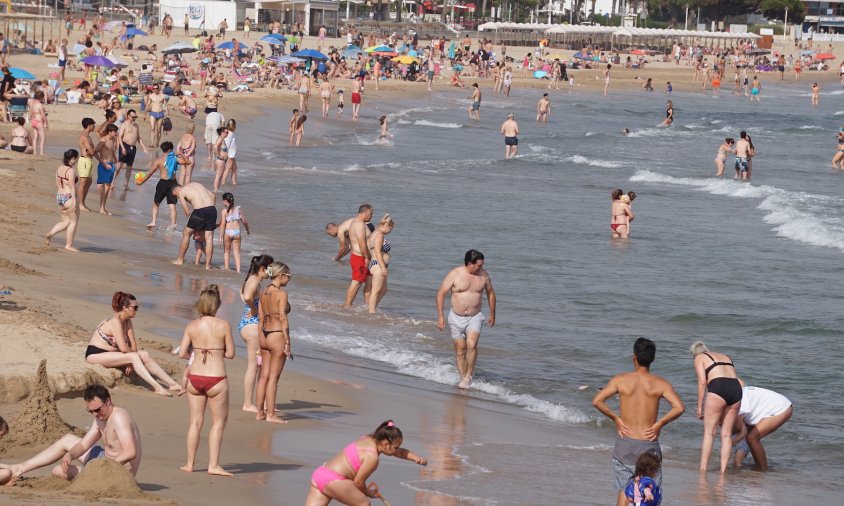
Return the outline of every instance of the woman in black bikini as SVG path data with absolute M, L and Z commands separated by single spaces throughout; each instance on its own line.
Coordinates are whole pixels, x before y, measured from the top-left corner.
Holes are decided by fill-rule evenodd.
M 138 303 L 133 295 L 117 291 L 113 296 L 112 303 L 113 315 L 105 319 L 96 327 L 85 353 L 85 358 L 88 363 L 111 368 L 121 368 L 127 376 L 133 371 L 151 386 L 159 396 L 172 396 L 153 376 L 168 384 L 170 390 L 182 395 L 184 391 L 180 385 L 159 366 L 145 350 L 139 351 L 131 319 L 135 317 L 139 308 Z
M 79 251 L 73 244 L 79 217 L 79 209 L 76 191 L 78 179 L 75 167 L 79 157 L 78 150 L 70 149 L 64 153 L 62 166 L 58 167 L 55 174 L 57 191 L 56 200 L 59 210 L 61 221 L 54 225 L 50 231 L 45 237 L 45 243 L 49 246 L 52 238 L 59 233 L 66 230 L 66 250 L 75 252 Z
M 224 360 L 234 358 L 235 351 L 231 328 L 227 321 L 216 317 L 221 301 L 217 285 L 212 285 L 201 292 L 196 308 L 201 316 L 188 324 L 185 330 L 180 347 L 180 358 L 190 359 L 187 390 L 190 417 L 187 438 L 187 464 L 180 469 L 192 473 L 201 433 L 206 406 L 210 407 L 212 421 L 209 436 L 209 457 L 208 474 L 226 476 L 233 476 L 219 465 L 219 458 L 222 438 L 229 410 L 229 387 Z
M 288 266 L 280 262 L 274 262 L 266 268 L 267 276 L 271 279 L 271 283 L 261 294 L 259 302 L 259 345 L 262 356 L 261 374 L 257 384 L 256 397 L 257 415 L 255 419 L 278 423 L 288 423 L 280 417 L 275 415 L 275 402 L 279 378 L 288 357 L 292 359 L 289 330 L 287 315 L 290 311 L 287 292 L 284 288 L 288 283 L 292 275 Z
M 17 126 L 13 127 L 11 134 L 11 140 L 9 144 L 10 149 L 16 152 L 26 154 L 33 154 L 34 150 L 30 132 L 25 127 L 26 120 L 22 117 L 18 117 L 12 122 L 17 124 Z
M 701 450 L 700 470 L 705 473 L 712 448 L 716 427 L 721 424 L 721 451 L 720 472 L 725 473 L 730 459 L 732 447 L 732 429 L 739 410 L 742 397 L 742 387 L 739 381 L 731 358 L 727 355 L 710 351 L 702 341 L 697 341 L 691 347 L 698 383 L 697 417 L 704 421 L 704 432 Z

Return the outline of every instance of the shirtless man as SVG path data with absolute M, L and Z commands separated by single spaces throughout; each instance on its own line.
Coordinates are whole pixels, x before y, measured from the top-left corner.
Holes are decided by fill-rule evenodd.
M 171 194 L 178 198 L 185 213 L 189 217 L 184 229 L 179 251 L 178 258 L 171 263 L 182 266 L 191 238 L 196 230 L 204 233 L 205 245 L 206 270 L 210 270 L 213 251 L 213 233 L 217 226 L 218 220 L 215 204 L 215 195 L 198 182 L 192 182 L 184 186 L 174 185 Z M 193 208 L 191 212 L 188 203 Z
M 160 145 L 163 156 L 155 160 L 150 170 L 143 179 L 138 181 L 138 185 L 142 185 L 152 177 L 158 171 L 160 178 L 155 190 L 152 209 L 152 218 L 150 223 L 145 226 L 151 230 L 155 228 L 160 205 L 166 198 L 170 213 L 170 225 L 168 230 L 175 230 L 177 211 L 176 207 L 177 197 L 172 193 L 172 189 L 177 183 L 176 177 L 179 165 L 188 165 L 188 160 L 176 154 L 172 142 L 166 141 Z
M 624 506 L 628 504 L 624 491 L 628 483 L 634 476 L 637 458 L 643 453 L 651 450 L 661 458 L 661 450 L 658 439 L 662 427 L 681 416 L 685 409 L 681 400 L 671 384 L 666 380 L 650 373 L 649 368 L 655 357 L 656 346 L 650 339 L 640 338 L 635 341 L 633 349 L 633 361 L 634 371 L 617 375 L 610 380 L 606 387 L 600 390 L 593 399 L 593 406 L 616 423 L 617 429 L 617 437 L 612 456 L 615 473 L 615 485 L 618 492 L 617 505 Z M 659 405 L 662 397 L 672 406 L 670 411 L 658 420 Z M 616 414 L 606 403 L 607 399 L 619 394 L 619 408 L 620 414 Z M 662 470 L 653 478 L 659 486 L 662 480 Z
M 371 220 L 374 210 L 370 204 L 362 204 L 359 208 L 357 215 L 351 219 L 348 227 L 350 254 L 350 263 L 352 274 L 352 280 L 347 290 L 344 308 L 351 308 L 360 288 L 361 284 L 365 284 L 364 293 L 364 300 L 368 300 L 371 276 L 367 267 L 371 261 L 371 257 L 367 242 L 370 232 L 366 224 Z
M 501 132 L 504 136 L 505 146 L 505 159 L 509 159 L 515 157 L 518 152 L 518 137 L 519 131 L 517 122 L 514 119 L 514 113 L 509 113 L 507 118 L 501 127 Z
M 437 328 L 441 331 L 445 329 L 446 319 L 443 312 L 445 295 L 451 290 L 451 307 L 448 317 L 448 322 L 455 352 L 457 368 L 461 379 L 458 386 L 463 389 L 468 388 L 471 382 L 477 357 L 477 345 L 484 320 L 482 309 L 482 293 L 486 291 L 490 315 L 487 322 L 490 328 L 495 325 L 496 298 L 489 275 L 484 269 L 484 257 L 482 253 L 474 249 L 466 252 L 464 256 L 464 265 L 453 269 L 446 275 L 436 295 L 436 303 L 438 318 Z
M 163 119 L 167 114 L 167 107 L 166 96 L 162 93 L 160 85 L 155 84 L 152 93 L 148 96 L 150 124 L 151 130 L 151 146 L 158 146 L 161 136 Z
M 74 479 L 85 465 L 94 460 L 105 458 L 115 460 L 134 475 L 138 472 L 142 456 L 140 431 L 129 413 L 123 408 L 115 406 L 112 402 L 108 391 L 103 385 L 90 385 L 84 390 L 83 397 L 87 411 L 94 417 L 94 421 L 87 433 L 81 438 L 72 434 L 66 435 L 38 454 L 22 463 L 1 467 L 11 471 L 11 484 L 27 472 L 58 463 L 52 470 L 52 475 L 69 481 Z M 95 445 L 101 439 L 104 446 Z M 73 460 L 77 460 L 81 465 L 74 465 Z
M 737 142 L 735 148 L 735 179 L 748 179 L 749 157 L 750 145 L 747 139 L 747 135 L 745 131 L 740 131 L 740 138 Z
M 820 85 L 816 82 L 811 85 L 811 105 L 816 108 L 819 104 L 819 99 Z
M 125 167 L 126 171 L 125 177 L 124 190 L 128 189 L 137 150 L 137 145 L 139 142 L 145 154 L 148 153 L 148 149 L 141 139 L 137 119 L 138 115 L 136 110 L 130 109 L 126 115 L 126 121 L 119 127 L 117 136 L 119 153 L 119 162 L 115 176 Z
M 333 258 L 334 261 L 339 261 L 347 254 L 351 251 L 349 235 L 349 229 L 354 218 L 349 218 L 339 225 L 332 223 L 327 224 L 325 230 L 327 235 L 338 238 L 338 253 Z
M 106 127 L 105 136 L 98 142 L 93 154 L 98 162 L 97 171 L 97 183 L 100 195 L 100 202 L 99 213 L 110 215 L 113 214 L 106 210 L 105 206 L 109 193 L 113 188 L 113 182 L 116 170 L 117 137 L 118 127 L 112 124 Z
M 85 201 L 92 182 L 93 166 L 93 159 L 95 147 L 90 135 L 94 130 L 96 126 L 96 121 L 87 117 L 82 119 L 82 126 L 83 130 L 78 139 L 79 153 L 79 159 L 77 165 L 77 172 L 79 179 L 77 195 L 80 195 L 80 209 L 86 211 L 92 211 L 86 206 Z
M 481 104 L 482 94 L 477 83 L 472 84 L 473 89 L 471 98 L 472 104 L 468 110 L 470 120 L 473 118 L 480 121 L 479 110 Z
M 179 109 L 183 114 L 187 116 L 192 120 L 194 119 L 197 113 L 197 106 L 195 101 L 192 95 L 188 95 L 181 91 L 175 93 L 179 100 Z
M 352 105 L 353 119 L 360 118 L 359 113 L 362 100 L 361 94 L 362 90 L 363 82 L 363 78 L 359 76 L 353 80 L 352 85 L 352 98 L 351 96 Z
M 537 115 L 536 122 L 542 122 L 547 123 L 551 111 L 551 107 L 550 100 L 548 97 L 548 93 L 544 93 L 542 98 L 539 101 L 537 105 Z

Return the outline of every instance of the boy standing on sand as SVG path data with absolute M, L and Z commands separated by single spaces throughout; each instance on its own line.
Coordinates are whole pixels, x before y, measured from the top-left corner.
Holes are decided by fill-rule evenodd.
M 93 160 L 95 148 L 90 136 L 96 127 L 96 123 L 94 119 L 86 117 L 82 121 L 83 130 L 79 137 L 78 143 L 79 147 L 79 158 L 77 164 L 77 172 L 79 179 L 77 194 L 79 195 L 80 209 L 86 211 L 92 211 L 86 206 L 85 201 L 92 181 L 93 165 Z
M 670 383 L 661 377 L 651 374 L 649 368 L 655 357 L 656 346 L 650 339 L 640 338 L 634 342 L 633 359 L 634 371 L 616 375 L 593 399 L 593 406 L 616 423 L 617 429 L 617 437 L 612 455 L 612 460 L 615 472 L 615 485 L 618 492 L 617 506 L 626 506 L 628 502 L 624 492 L 628 482 L 634 477 L 637 459 L 643 452 L 652 451 L 662 458 L 661 450 L 658 439 L 662 427 L 681 416 L 684 411 L 683 403 Z M 660 401 L 663 397 L 670 403 L 671 410 L 657 421 Z M 606 399 L 619 394 L 619 406 L 620 414 L 616 414 L 606 403 Z M 662 483 L 662 469 L 654 478 L 659 487 Z

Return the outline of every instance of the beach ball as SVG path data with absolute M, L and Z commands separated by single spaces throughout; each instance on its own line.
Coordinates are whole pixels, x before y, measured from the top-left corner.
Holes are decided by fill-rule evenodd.
M 135 176 L 135 180 L 136 184 L 140 185 L 145 179 L 146 177 L 146 173 L 144 172 L 137 172 Z

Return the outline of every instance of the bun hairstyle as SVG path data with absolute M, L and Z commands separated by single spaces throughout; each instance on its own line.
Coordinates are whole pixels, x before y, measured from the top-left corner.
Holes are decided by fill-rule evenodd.
M 114 312 L 119 312 L 129 306 L 133 302 L 137 299 L 131 294 L 126 293 L 119 291 L 114 293 L 112 300 L 112 308 Z
M 244 291 L 246 282 L 251 275 L 257 275 L 261 268 L 266 268 L 275 261 L 272 256 L 264 254 L 261 255 L 253 256 L 251 260 L 246 279 L 245 279 L 241 289 L 241 294 Z
M 379 221 L 378 226 L 384 225 L 388 225 L 392 228 L 395 224 L 389 213 L 386 213 Z
M 611 192 L 612 201 L 613 200 L 618 200 L 623 193 L 624 192 L 620 189 L 616 189 Z
M 221 305 L 221 300 L 218 285 L 212 284 L 201 292 L 195 309 L 203 316 L 214 316 Z
M 386 440 L 390 443 L 395 443 L 403 439 L 403 435 L 400 429 L 396 426 L 392 420 L 387 420 L 380 425 L 370 436 L 377 442 Z
M 273 279 L 283 274 L 291 272 L 290 271 L 289 267 L 285 264 L 281 262 L 277 262 L 273 261 L 270 265 L 266 267 L 267 276 Z

